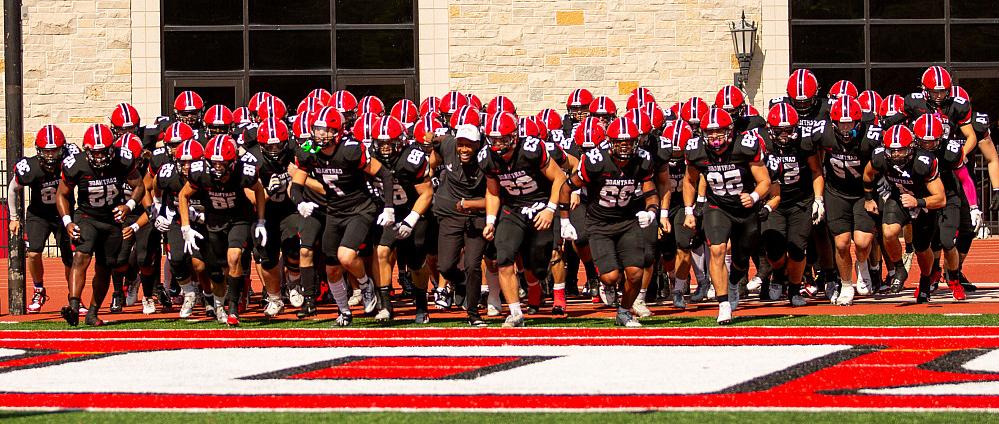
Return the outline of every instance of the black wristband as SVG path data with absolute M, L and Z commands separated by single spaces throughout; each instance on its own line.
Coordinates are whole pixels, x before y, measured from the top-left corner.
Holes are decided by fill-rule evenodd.
M 866 191 L 865 190 L 864 195 L 865 200 L 874 200 L 874 193 L 871 191 Z
M 917 207 L 921 208 L 925 208 L 926 206 L 926 202 L 925 198 L 918 198 L 917 201 Z
M 292 201 L 296 204 L 302 203 L 304 196 L 304 187 L 298 184 L 292 183 L 290 190 L 290 197 Z
M 660 209 L 658 205 L 654 204 L 650 205 L 649 205 L 646 207 L 646 211 L 648 211 L 658 214 L 659 210 Z

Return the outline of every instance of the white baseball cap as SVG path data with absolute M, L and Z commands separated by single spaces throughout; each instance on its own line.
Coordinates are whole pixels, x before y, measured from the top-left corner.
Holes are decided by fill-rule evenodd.
M 456 139 L 466 139 L 471 141 L 478 142 L 481 140 L 480 135 L 480 131 L 476 126 L 468 124 L 460 125 L 456 128 Z

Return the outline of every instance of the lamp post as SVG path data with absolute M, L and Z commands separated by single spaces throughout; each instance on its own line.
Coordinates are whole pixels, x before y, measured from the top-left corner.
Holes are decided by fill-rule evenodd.
M 755 41 L 757 30 L 757 24 L 746 20 L 745 11 L 742 12 L 741 22 L 731 22 L 730 27 L 737 58 L 740 67 L 740 71 L 736 76 L 736 83 L 740 88 L 745 89 L 745 85 L 748 80 L 752 58 L 755 52 Z

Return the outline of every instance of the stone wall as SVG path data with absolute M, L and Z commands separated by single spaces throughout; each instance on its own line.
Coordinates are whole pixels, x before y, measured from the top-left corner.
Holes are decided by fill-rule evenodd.
M 576 87 L 589 88 L 596 95 L 609 95 L 622 107 L 628 93 L 638 85 L 650 88 L 659 102 L 667 106 L 695 95 L 712 97 L 723 84 L 731 84 L 738 67 L 728 23 L 738 19 L 744 9 L 748 20 L 761 21 L 761 0 L 618 0 L 596 1 L 466 0 L 450 0 L 449 5 L 449 74 L 451 88 L 476 93 L 485 100 L 500 94 L 511 97 L 521 110 L 534 113 L 545 107 L 563 108 L 566 96 Z M 763 105 L 767 96 L 760 92 L 763 57 L 757 54 L 746 90 L 755 105 Z
M 35 130 L 48 123 L 55 123 L 61 127 L 69 139 L 79 143 L 87 124 L 107 122 L 107 116 L 117 102 L 131 101 L 132 72 L 130 55 L 131 43 L 130 0 L 25 0 L 22 25 L 24 66 L 23 71 L 25 144 L 30 147 Z M 0 120 L 0 132 L 5 131 L 5 124 Z M 5 113 L 0 113 L 0 118 L 6 117 Z

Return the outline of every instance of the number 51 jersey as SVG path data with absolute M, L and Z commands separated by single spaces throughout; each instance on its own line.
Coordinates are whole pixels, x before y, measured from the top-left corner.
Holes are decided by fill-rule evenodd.
M 760 138 L 754 131 L 736 136 L 735 141 L 720 155 L 708 150 L 702 139 L 692 139 L 687 142 L 686 157 L 688 166 L 695 167 L 706 179 L 708 204 L 716 206 L 733 215 L 746 216 L 755 210 L 751 208 L 743 208 L 740 198 L 741 193 L 749 193 L 756 189 L 756 181 L 750 169 L 750 163 L 763 161 L 763 151 L 760 144 Z

